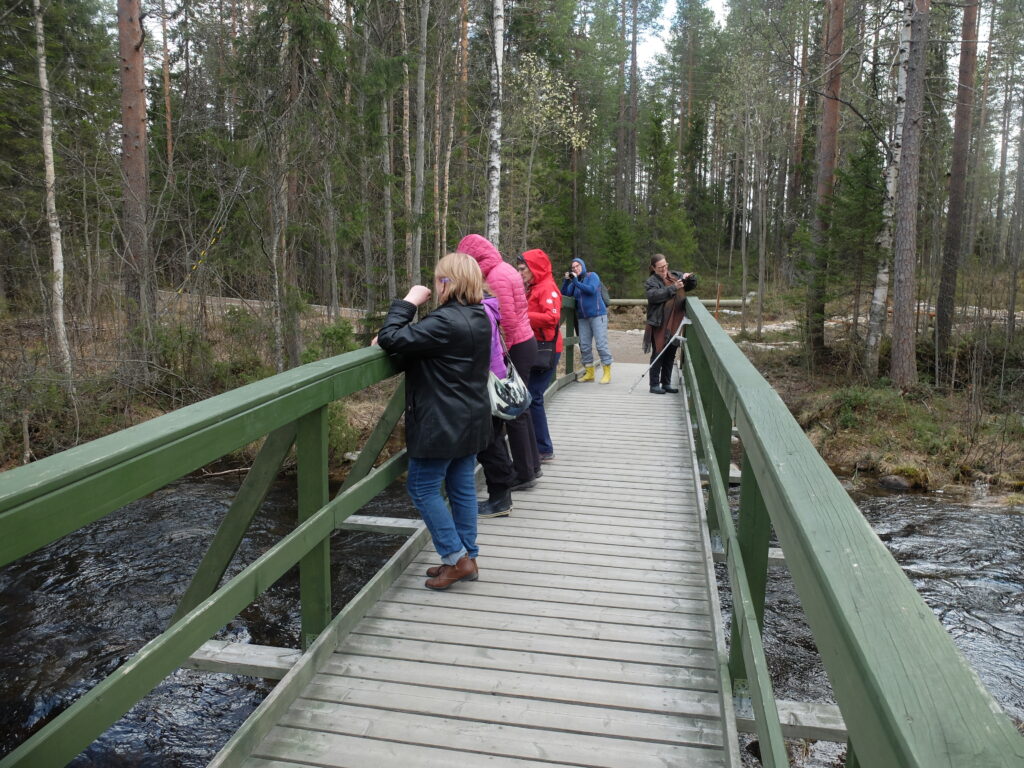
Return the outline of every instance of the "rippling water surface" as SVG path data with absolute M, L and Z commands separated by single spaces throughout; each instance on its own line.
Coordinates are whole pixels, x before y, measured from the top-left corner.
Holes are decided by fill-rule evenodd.
M 115 669 L 165 628 L 237 489 L 239 480 L 189 478 L 178 482 L 0 570 L 0 755 L 6 754 Z M 177 670 L 71 764 L 77 766 L 204 766 L 273 687 L 263 679 Z M 299 628 L 297 571 L 293 569 L 217 636 L 273 646 L 298 647 Z M 332 538 L 332 594 L 335 612 L 354 595 L 402 543 L 405 537 L 358 532 L 337 532 Z M 227 575 L 235 575 L 295 527 L 295 485 L 283 481 L 274 488 L 251 526 Z M 361 510 L 364 515 L 416 516 L 403 490 L 389 490 Z
M 165 627 L 237 489 L 239 480 L 184 479 L 0 570 L 0 756 L 7 753 L 115 669 Z M 862 511 L 1000 704 L 1018 721 L 1024 719 L 1024 517 L 1020 513 L 973 509 L 933 496 L 886 495 L 857 498 Z M 205 765 L 272 688 L 262 679 L 177 670 L 74 762 L 74 766 L 132 766 L 189 767 Z M 830 700 L 828 682 L 786 571 L 773 569 L 767 599 L 765 643 L 777 696 L 788 699 Z M 275 646 L 298 647 L 297 575 L 293 570 L 217 636 Z M 348 601 L 404 541 L 402 536 L 347 532 L 332 537 L 334 611 Z M 254 521 L 227 575 L 234 575 L 294 528 L 294 484 L 278 483 Z M 396 486 L 364 507 L 363 514 L 416 517 L 403 490 Z M 806 767 L 834 765 L 843 749 L 822 747 L 799 760 Z M 723 589 L 723 607 L 728 613 L 728 591 Z

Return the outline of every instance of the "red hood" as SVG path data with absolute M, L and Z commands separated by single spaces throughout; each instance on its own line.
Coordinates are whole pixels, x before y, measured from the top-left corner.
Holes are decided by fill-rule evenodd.
M 523 258 L 533 275 L 533 280 L 534 284 L 539 284 L 550 278 L 552 274 L 552 267 L 550 259 L 546 253 L 540 249 L 533 249 L 527 251 L 522 254 Z

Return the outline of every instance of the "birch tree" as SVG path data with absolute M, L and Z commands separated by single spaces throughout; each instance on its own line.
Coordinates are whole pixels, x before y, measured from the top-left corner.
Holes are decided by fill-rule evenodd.
M 43 12 L 39 0 L 33 0 L 39 83 L 42 101 L 42 145 L 44 161 L 45 187 L 45 204 L 51 247 L 52 269 L 50 288 L 51 317 L 60 365 L 67 378 L 67 388 L 72 388 L 72 362 L 64 319 L 64 262 L 61 227 L 56 206 L 56 185 L 53 143 L 53 125 L 46 57 Z
M 503 0 L 493 0 L 491 37 L 492 53 L 490 73 L 490 96 L 491 100 L 488 135 L 486 237 L 499 249 L 500 223 L 501 144 L 502 132 L 503 59 L 504 39 L 504 9 Z

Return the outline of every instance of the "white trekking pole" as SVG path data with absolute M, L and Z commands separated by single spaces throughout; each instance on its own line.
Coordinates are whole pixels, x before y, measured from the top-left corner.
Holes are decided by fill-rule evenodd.
M 663 348 L 655 357 L 650 364 L 633 383 L 628 389 L 626 393 L 631 393 L 658 361 L 663 353 L 678 339 L 681 346 L 686 340 L 682 333 L 684 326 L 693 323 L 685 314 L 675 332 L 671 338 L 667 340 Z

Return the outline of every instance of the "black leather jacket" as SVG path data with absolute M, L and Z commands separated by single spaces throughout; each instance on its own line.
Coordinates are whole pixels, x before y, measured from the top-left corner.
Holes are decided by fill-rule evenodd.
M 677 295 L 675 287 L 667 287 L 657 274 L 651 274 L 644 284 L 644 289 L 648 303 L 646 324 L 655 327 L 660 327 L 664 321 L 664 312 L 666 303 Z M 673 270 L 669 270 L 669 275 L 675 280 L 683 280 L 683 273 Z
M 403 300 L 393 300 L 378 337 L 378 343 L 385 351 L 401 355 L 406 374 L 406 441 L 409 456 L 413 458 L 455 458 L 478 453 L 491 441 L 491 411 L 487 384 L 490 356 L 490 323 L 482 305 L 462 305 L 455 301 L 448 302 L 413 325 L 417 307 Z

